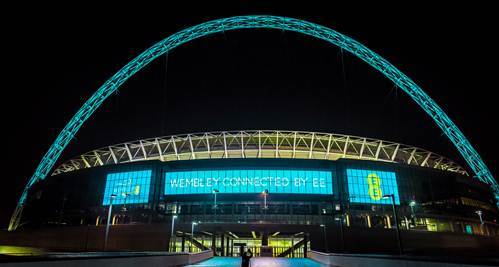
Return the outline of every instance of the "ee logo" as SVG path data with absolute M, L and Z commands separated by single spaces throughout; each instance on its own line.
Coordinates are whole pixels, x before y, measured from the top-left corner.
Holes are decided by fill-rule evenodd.
M 383 195 L 381 187 L 381 180 L 376 173 L 370 173 L 367 177 L 368 189 L 368 193 L 371 199 L 377 201 L 381 199 Z

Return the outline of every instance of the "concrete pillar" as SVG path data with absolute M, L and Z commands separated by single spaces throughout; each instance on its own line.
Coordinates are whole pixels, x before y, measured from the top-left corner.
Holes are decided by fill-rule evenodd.
M 237 256 L 242 256 L 244 252 L 244 247 L 243 246 L 239 246 L 239 255 Z
M 214 256 L 216 256 L 217 255 L 216 250 L 216 235 L 217 234 L 213 233 L 212 238 L 211 248 L 213 252 Z
M 181 251 L 185 251 L 185 237 L 186 236 L 182 235 L 181 240 Z
M 262 238 L 261 240 L 262 246 L 268 246 L 268 232 L 262 232 Z
M 303 245 L 304 251 L 304 257 L 307 258 L 307 254 L 308 246 L 307 247 L 308 241 L 308 234 L 305 234 L 304 237 L 304 247 Z
M 225 242 L 225 238 L 224 234 L 221 234 L 221 256 L 225 256 L 225 248 L 224 244 Z
M 225 255 L 228 256 L 229 256 L 230 248 L 231 247 L 230 244 L 230 238 L 228 235 L 226 238 L 226 251 Z

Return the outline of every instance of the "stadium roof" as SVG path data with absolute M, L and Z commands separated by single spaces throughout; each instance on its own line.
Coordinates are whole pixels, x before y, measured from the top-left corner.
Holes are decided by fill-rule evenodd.
M 327 133 L 271 130 L 250 130 L 248 131 L 210 132 L 168 136 L 145 139 L 113 145 L 93 150 L 73 158 L 58 166 L 51 175 L 56 175 L 82 169 L 100 166 L 152 160 L 169 161 L 205 159 L 241 158 L 283 158 L 337 160 L 342 158 L 372 161 L 390 162 L 432 168 L 468 175 L 465 169 L 453 161 L 435 153 L 419 148 L 398 143 L 362 137 Z

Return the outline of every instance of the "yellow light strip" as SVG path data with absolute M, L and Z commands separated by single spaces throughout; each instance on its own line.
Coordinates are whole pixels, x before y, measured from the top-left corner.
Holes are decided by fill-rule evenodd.
M 229 231 L 228 233 L 234 237 L 235 238 L 239 238 L 237 235 Z

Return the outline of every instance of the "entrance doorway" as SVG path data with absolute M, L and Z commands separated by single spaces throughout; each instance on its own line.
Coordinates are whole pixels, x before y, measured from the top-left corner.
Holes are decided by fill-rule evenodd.
M 302 232 L 296 233 L 287 233 L 275 232 L 271 233 L 251 231 L 249 232 L 234 232 L 228 231 L 221 233 L 215 233 L 207 231 L 195 232 L 193 239 L 189 233 L 177 231 L 176 236 L 170 241 L 169 252 L 199 252 L 205 250 L 213 250 L 217 256 L 235 257 L 239 257 L 241 246 L 244 250 L 251 249 L 255 257 L 266 256 L 278 257 L 301 258 L 306 257 L 305 253 L 310 246 L 306 233 Z

